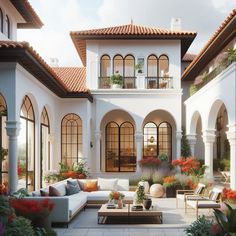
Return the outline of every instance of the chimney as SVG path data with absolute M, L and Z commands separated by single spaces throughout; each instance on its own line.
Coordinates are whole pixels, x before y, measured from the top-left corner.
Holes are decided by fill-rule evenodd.
M 50 58 L 49 61 L 50 59 L 50 63 L 49 63 L 51 67 L 59 67 L 59 62 L 58 58 Z
M 181 30 L 181 18 L 173 18 L 175 17 L 171 18 L 171 29 L 172 31 L 176 31 Z

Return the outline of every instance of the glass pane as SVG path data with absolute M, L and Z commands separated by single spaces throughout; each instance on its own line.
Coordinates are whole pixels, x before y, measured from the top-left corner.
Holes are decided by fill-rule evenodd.
M 134 57 L 130 55 L 128 56 L 126 56 L 125 59 L 125 72 L 124 76 L 127 77 L 134 77 L 135 75 L 135 67 L 134 69 L 135 64 Z
M 163 55 L 161 57 L 160 55 L 159 62 L 159 72 L 161 77 L 165 76 L 169 76 L 169 61 L 167 56 Z
M 113 70 L 113 74 L 117 73 L 122 75 L 123 77 L 123 59 L 120 55 L 116 55 L 118 56 L 115 56 L 113 60 L 114 60 L 114 65 L 112 66 L 114 66 Z
M 110 57 L 106 55 L 107 56 L 103 56 L 101 59 L 101 77 L 109 77 L 110 75 Z
M 150 122 L 144 126 L 144 148 L 143 153 L 144 157 L 155 156 L 157 156 L 157 127 L 154 123 Z
M 152 55 L 153 56 L 149 56 L 148 59 L 148 77 L 157 77 L 158 75 L 158 60 L 156 56 Z

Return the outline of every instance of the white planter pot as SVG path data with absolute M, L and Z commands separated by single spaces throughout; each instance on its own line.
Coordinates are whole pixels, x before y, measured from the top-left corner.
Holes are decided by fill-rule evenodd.
M 121 89 L 121 85 L 117 84 L 112 84 L 112 89 Z
M 144 191 L 146 195 L 149 191 L 149 185 L 148 181 L 141 181 L 137 184 L 144 187 Z

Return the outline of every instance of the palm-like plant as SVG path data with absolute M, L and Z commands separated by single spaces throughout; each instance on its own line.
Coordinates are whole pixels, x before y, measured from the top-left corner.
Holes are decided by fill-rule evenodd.
M 225 213 L 217 209 L 214 209 L 214 214 L 218 223 L 225 234 L 225 236 L 236 236 L 236 209 L 233 209 L 229 204 L 225 203 L 228 209 Z

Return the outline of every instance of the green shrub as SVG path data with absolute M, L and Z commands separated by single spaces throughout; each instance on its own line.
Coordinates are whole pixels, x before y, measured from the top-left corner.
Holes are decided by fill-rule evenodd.
M 196 236 L 211 236 L 212 234 L 212 229 L 213 221 L 206 219 L 204 215 L 200 217 L 195 221 L 191 224 L 184 230 L 187 235 Z
M 162 161 L 162 162 L 165 161 L 165 162 L 169 161 L 168 155 L 166 153 L 162 153 L 158 155 L 158 159 Z
M 8 224 L 5 232 L 5 236 L 35 236 L 34 231 L 31 225 L 31 222 L 27 219 L 23 217 L 17 217 L 12 223 Z

